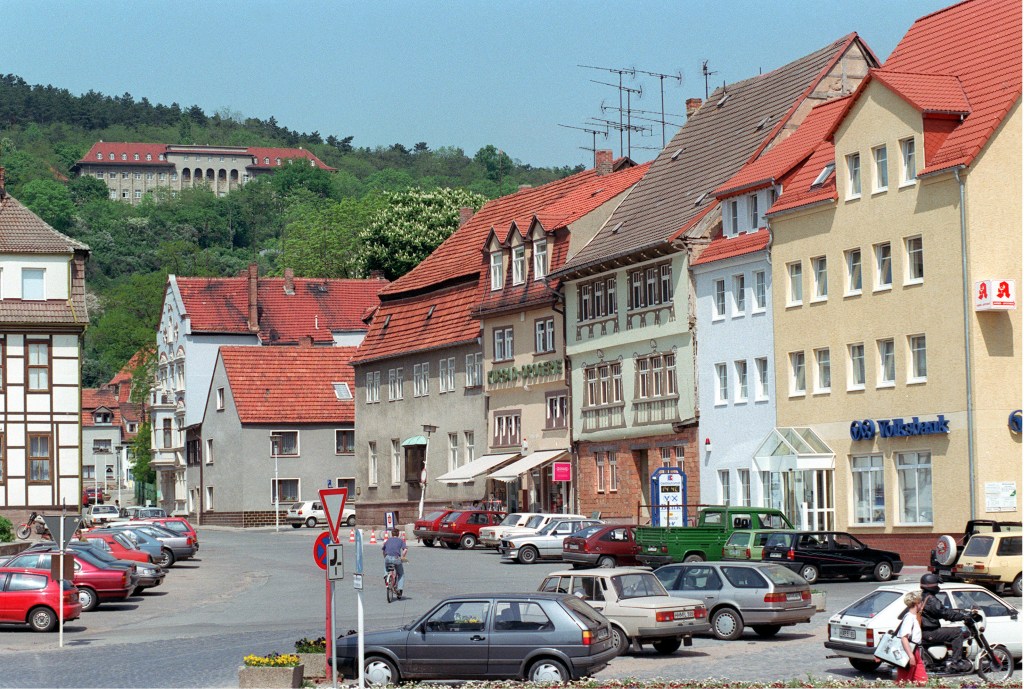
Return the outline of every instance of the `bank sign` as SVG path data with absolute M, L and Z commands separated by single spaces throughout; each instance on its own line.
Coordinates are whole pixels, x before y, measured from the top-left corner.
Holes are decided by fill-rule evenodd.
M 549 361 L 530 364 L 525 364 L 521 366 L 488 370 L 487 380 L 488 384 L 511 382 L 516 382 L 522 379 L 527 381 L 536 378 L 563 374 L 563 367 L 561 358 Z
M 922 421 L 916 416 L 907 421 L 902 418 L 871 420 L 873 419 L 857 420 L 852 422 L 850 426 L 850 435 L 853 440 L 870 440 L 877 436 L 881 438 L 888 438 L 950 433 L 949 421 L 941 413 L 934 421 Z

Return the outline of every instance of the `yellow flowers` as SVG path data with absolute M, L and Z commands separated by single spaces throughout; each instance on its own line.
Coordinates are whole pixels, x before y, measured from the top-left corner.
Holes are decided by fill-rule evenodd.
M 291 654 L 282 654 L 272 653 L 267 656 L 248 655 L 244 657 L 243 661 L 245 666 L 250 667 L 293 667 L 299 665 L 300 661 L 297 655 Z

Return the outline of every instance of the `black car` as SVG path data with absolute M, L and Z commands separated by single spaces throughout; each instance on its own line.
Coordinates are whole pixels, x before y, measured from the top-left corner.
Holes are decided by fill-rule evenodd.
M 901 571 L 903 563 L 899 553 L 871 548 L 848 533 L 831 531 L 797 531 L 775 533 L 768 537 L 762 552 L 762 560 L 779 563 L 798 573 L 809 583 L 813 584 L 820 578 L 844 577 L 854 581 L 870 574 L 878 582 L 888 581 Z
M 562 683 L 595 673 L 617 655 L 609 621 L 586 603 L 571 594 L 535 593 L 467 594 L 444 599 L 416 621 L 401 628 L 364 634 L 364 677 L 370 685 L 394 685 L 410 679 L 524 679 L 529 681 Z M 357 676 L 357 635 L 339 637 L 336 644 L 339 673 L 352 678 Z

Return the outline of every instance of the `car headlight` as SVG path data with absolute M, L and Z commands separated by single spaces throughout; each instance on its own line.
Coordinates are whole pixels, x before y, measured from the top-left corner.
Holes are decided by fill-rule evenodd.
M 157 574 L 156 570 L 153 568 L 147 567 L 143 567 L 139 570 L 143 576 L 153 576 Z

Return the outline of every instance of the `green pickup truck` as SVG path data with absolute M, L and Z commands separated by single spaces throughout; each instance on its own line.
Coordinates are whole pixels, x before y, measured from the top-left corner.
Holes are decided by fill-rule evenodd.
M 781 530 L 794 528 L 784 513 L 777 509 L 757 507 L 706 506 L 699 510 L 696 526 L 670 527 L 639 526 L 636 530 L 636 541 L 638 548 L 637 560 L 654 568 L 673 562 L 689 562 L 721 559 L 723 548 L 733 531 L 740 529 L 754 530 L 777 529 Z

